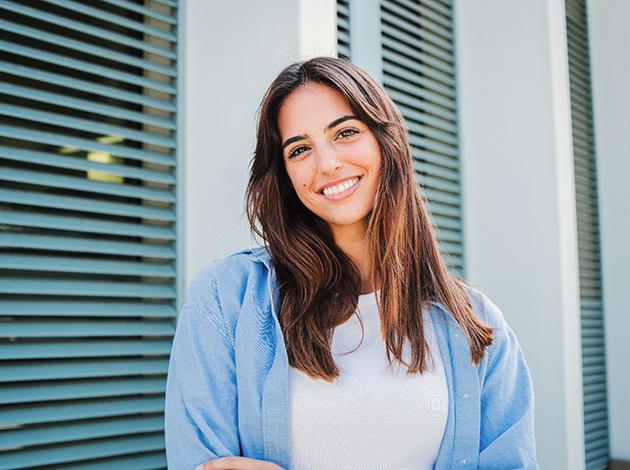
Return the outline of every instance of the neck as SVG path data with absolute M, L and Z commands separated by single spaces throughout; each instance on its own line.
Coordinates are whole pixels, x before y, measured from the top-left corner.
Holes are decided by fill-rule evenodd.
M 333 231 L 335 242 L 340 249 L 352 260 L 358 270 L 361 279 L 360 294 L 370 293 L 376 290 L 376 286 L 372 274 L 372 259 L 366 237 L 367 228 L 363 228 L 358 230 Z

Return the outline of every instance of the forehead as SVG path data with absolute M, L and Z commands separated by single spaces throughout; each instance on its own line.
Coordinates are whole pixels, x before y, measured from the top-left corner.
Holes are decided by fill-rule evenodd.
M 340 117 L 354 114 L 350 105 L 343 95 L 338 91 L 328 86 L 317 83 L 308 83 L 301 86 L 287 96 L 281 106 L 278 115 L 278 128 L 283 139 L 295 135 L 311 132 L 322 130 L 329 124 Z

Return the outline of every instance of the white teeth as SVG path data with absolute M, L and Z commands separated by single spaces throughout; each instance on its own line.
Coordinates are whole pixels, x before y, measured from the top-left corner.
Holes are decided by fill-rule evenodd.
M 332 187 L 326 188 L 322 191 L 324 195 L 331 195 L 338 194 L 352 187 L 359 181 L 358 177 L 352 179 L 338 185 Z

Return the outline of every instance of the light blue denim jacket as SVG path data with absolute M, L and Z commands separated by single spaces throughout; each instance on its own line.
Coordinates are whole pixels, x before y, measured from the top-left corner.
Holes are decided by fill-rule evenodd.
M 169 470 L 192 470 L 200 463 L 219 457 L 240 455 L 273 462 L 285 469 L 290 467 L 289 446 L 288 362 L 281 330 L 275 314 L 274 305 L 277 299 L 277 288 L 267 251 L 259 248 L 241 252 L 212 264 L 200 272 L 192 282 L 178 322 L 169 369 L 166 397 L 166 444 Z M 445 368 L 449 391 L 449 410 L 446 428 L 435 469 L 536 469 L 533 418 L 533 390 L 528 370 L 516 338 L 497 308 L 480 293 L 474 292 L 474 306 L 480 317 L 495 328 L 494 340 L 479 368 L 471 364 L 469 347 L 465 334 L 449 312 L 440 303 L 429 304 Z

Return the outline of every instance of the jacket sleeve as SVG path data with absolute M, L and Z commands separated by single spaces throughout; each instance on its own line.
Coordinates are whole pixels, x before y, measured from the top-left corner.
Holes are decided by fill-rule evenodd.
M 516 336 L 507 324 L 498 308 L 484 297 L 483 300 L 485 315 L 490 324 L 495 326 L 494 342 L 488 349 L 488 355 L 485 372 L 482 376 L 481 405 L 481 421 L 479 467 L 485 469 L 538 469 L 534 436 L 534 397 L 531 378 Z
M 172 470 L 193 470 L 196 465 L 215 458 L 240 454 L 240 449 L 237 420 L 237 401 L 233 339 L 222 315 L 213 278 L 198 276 L 191 285 L 186 303 L 181 311 L 173 344 L 167 382 L 165 416 L 165 433 L 168 468 Z

